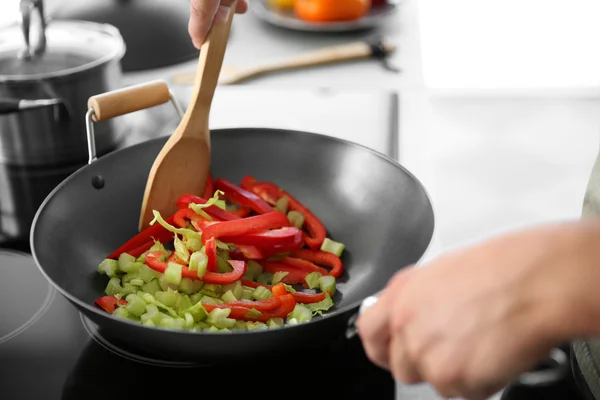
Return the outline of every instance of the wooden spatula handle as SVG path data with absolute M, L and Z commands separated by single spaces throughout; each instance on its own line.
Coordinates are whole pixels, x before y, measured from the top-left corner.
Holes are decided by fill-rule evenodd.
M 90 97 L 88 101 L 88 107 L 94 109 L 94 121 L 102 121 L 122 115 L 165 103 L 170 100 L 170 94 L 168 84 L 163 80 L 156 80 L 119 89 Z

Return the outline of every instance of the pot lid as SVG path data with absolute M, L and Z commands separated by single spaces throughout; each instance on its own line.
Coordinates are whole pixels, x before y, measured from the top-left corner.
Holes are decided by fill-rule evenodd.
M 35 51 L 40 48 L 39 40 L 32 40 L 31 51 L 27 51 L 26 41 L 20 25 L 14 25 L 0 30 L 0 82 L 13 81 L 39 80 L 70 75 L 90 69 L 122 57 L 125 51 L 124 43 L 117 29 L 111 26 L 79 21 L 52 21 L 43 30 L 45 38 L 45 44 L 43 50 Z M 31 32 L 33 37 L 39 36 L 40 27 L 35 31 L 32 23 Z M 28 57 L 25 53 L 37 53 Z
M 188 34 L 189 0 L 56 0 L 46 0 L 53 19 L 83 20 L 114 25 L 120 32 L 128 49 L 122 61 L 122 69 L 127 72 L 140 71 L 170 66 L 197 58 L 199 53 L 194 47 Z

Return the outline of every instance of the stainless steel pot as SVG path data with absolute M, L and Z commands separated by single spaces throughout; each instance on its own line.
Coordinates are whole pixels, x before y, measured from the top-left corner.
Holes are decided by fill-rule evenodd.
M 87 161 L 87 145 L 85 135 L 85 121 L 81 116 L 87 112 L 87 99 L 92 95 L 117 89 L 121 86 L 121 72 L 120 61 L 125 53 L 125 44 L 118 30 L 110 25 L 78 21 L 51 21 L 45 26 L 41 0 L 21 0 L 21 22 L 0 31 L 0 163 L 23 166 L 55 166 L 82 163 Z M 96 146 L 98 152 L 102 154 L 113 150 L 124 137 L 126 126 L 123 121 L 117 120 L 97 125 L 98 132 Z M 38 40 L 30 40 L 30 36 Z

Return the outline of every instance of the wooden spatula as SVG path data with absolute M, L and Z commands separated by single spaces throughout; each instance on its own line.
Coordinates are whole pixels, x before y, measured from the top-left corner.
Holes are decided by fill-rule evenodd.
M 230 28 L 237 2 L 237 0 L 231 5 L 229 15 L 226 22 L 213 25 L 204 44 L 201 48 L 198 67 L 191 100 L 183 118 L 158 155 L 152 167 L 148 177 L 141 210 L 139 228 L 144 229 L 154 217 L 152 210 L 158 210 L 165 218 L 173 214 L 177 209 L 175 204 L 178 197 L 186 193 L 201 193 L 205 185 L 210 165 L 210 134 L 208 124 L 211 105 L 221 68 L 229 35 Z

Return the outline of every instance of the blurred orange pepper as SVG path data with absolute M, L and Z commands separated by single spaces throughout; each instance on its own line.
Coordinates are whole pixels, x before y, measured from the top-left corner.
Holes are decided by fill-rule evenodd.
M 367 15 L 371 7 L 371 0 L 294 0 L 294 11 L 297 17 L 303 20 L 317 22 L 323 22 L 346 21 L 355 20 Z

